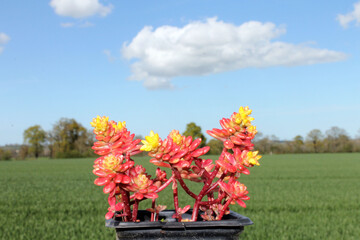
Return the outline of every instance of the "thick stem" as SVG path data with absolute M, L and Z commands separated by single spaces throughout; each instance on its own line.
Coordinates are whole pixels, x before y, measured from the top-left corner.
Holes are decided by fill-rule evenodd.
M 173 173 L 175 176 L 176 180 L 178 180 L 180 184 L 187 194 L 194 198 L 195 200 L 197 197 L 197 195 L 195 194 L 187 187 L 180 174 L 178 171 L 179 170 L 174 169 L 173 172 Z
M 152 209 L 155 211 L 151 213 L 151 220 L 149 221 L 155 221 L 155 213 L 156 199 L 152 199 Z
M 219 178 L 221 179 L 218 179 L 213 185 L 212 184 L 210 188 L 209 186 L 209 188 L 206 192 L 205 194 L 207 194 L 214 190 L 218 185 L 220 182 L 221 181 L 223 180 L 226 175 L 225 174 L 221 174 L 223 175 Z
M 125 190 L 121 188 L 120 187 L 120 191 L 122 196 L 122 200 L 124 204 L 125 221 L 127 222 L 132 220 L 130 205 L 129 192 L 128 192 Z
M 136 222 L 137 218 L 138 209 L 139 201 L 138 199 L 135 199 L 135 202 L 133 206 L 132 217 L 132 221 L 135 222 Z
M 181 213 L 180 215 L 178 211 L 179 207 L 178 198 L 177 181 L 175 180 L 173 180 L 173 185 L 172 187 L 173 191 L 174 203 L 175 211 L 177 215 L 178 221 L 181 222 L 182 218 Z
M 199 208 L 199 201 L 200 203 L 202 199 L 208 190 L 213 180 L 216 176 L 219 170 L 219 166 L 217 165 L 212 173 L 211 172 L 210 178 L 207 179 L 201 191 L 197 197 L 194 205 L 193 212 L 192 216 L 191 221 L 197 221 L 198 212 Z
M 221 213 L 217 216 L 217 220 L 221 220 L 227 208 L 231 202 L 232 200 L 232 198 L 230 198 L 225 204 L 220 212 Z

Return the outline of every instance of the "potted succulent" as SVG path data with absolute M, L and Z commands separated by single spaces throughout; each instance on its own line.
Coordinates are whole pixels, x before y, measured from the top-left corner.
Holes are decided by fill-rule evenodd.
M 220 120 L 221 129 L 208 130 L 207 133 L 213 137 L 222 141 L 224 147 L 217 161 L 199 158 L 209 151 L 210 146 L 200 147 L 201 139 L 194 139 L 190 136 L 182 136 L 177 130 L 173 130 L 166 138 L 162 139 L 152 131 L 144 140 L 134 139 L 134 135 L 127 130 L 125 122 L 109 121 L 109 117 L 102 117 L 98 116 L 91 121 L 97 139 L 92 148 L 100 157 L 95 160 L 93 172 L 97 177 L 94 183 L 99 186 L 103 186 L 103 192 L 108 195 L 108 211 L 105 216 L 107 226 L 116 228 L 117 234 L 117 239 L 137 238 L 158 239 L 181 239 L 191 238 L 206 239 L 214 237 L 218 239 L 237 239 L 244 227 L 253 223 L 247 218 L 229 210 L 229 206 L 236 203 L 245 208 L 244 201 L 249 199 L 246 186 L 238 181 L 241 174 L 249 174 L 249 168 L 259 164 L 258 160 L 262 157 L 253 148 L 252 140 L 257 132 L 256 127 L 251 124 L 251 110 L 247 107 L 240 107 L 239 112 L 234 112 L 230 118 L 224 118 Z M 151 158 L 150 162 L 158 167 L 154 178 L 147 174 L 145 168 L 141 165 L 136 165 L 132 156 L 146 150 Z M 165 206 L 157 205 L 158 193 L 168 187 L 172 187 L 174 210 L 165 210 Z M 178 193 L 178 186 L 183 188 L 187 194 L 195 200 L 193 206 L 179 206 Z M 140 202 L 148 199 L 152 201 L 151 208 L 144 210 L 137 210 Z M 201 191 L 196 193 L 192 192 L 187 185 L 193 182 L 203 185 Z M 171 170 L 171 175 L 160 169 L 167 168 Z

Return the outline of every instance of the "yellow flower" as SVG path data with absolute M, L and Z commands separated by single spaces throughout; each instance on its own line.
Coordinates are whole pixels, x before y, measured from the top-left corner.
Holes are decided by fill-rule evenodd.
M 251 114 L 252 110 L 247 106 L 248 107 L 240 107 L 239 109 L 239 113 L 237 113 L 234 120 L 235 120 L 235 123 L 240 125 L 247 126 L 254 120 L 254 118 L 249 116 Z
M 155 151 L 158 147 L 160 143 L 159 142 L 159 135 L 154 133 L 151 129 L 150 134 L 150 135 L 145 137 L 145 140 L 142 140 L 143 145 L 144 144 L 141 148 L 142 151 Z
M 179 132 L 178 130 L 172 130 L 170 134 L 169 134 L 175 144 L 176 143 L 178 145 L 180 145 L 182 143 L 183 137 Z
M 105 132 L 108 128 L 108 123 L 109 117 L 102 116 L 104 117 L 97 116 L 97 118 L 93 118 L 93 121 L 89 124 L 92 124 L 90 125 L 96 129 L 93 129 L 97 132 Z
M 258 151 L 254 151 L 254 152 L 249 151 L 247 154 L 247 159 L 250 164 L 259 166 L 261 164 L 257 161 L 262 157 L 261 155 L 257 155 L 258 153 Z
M 257 133 L 256 126 L 250 125 L 247 127 L 247 131 L 252 134 L 255 135 Z
M 124 121 L 122 122 L 118 122 L 117 126 L 115 123 L 113 124 L 112 125 L 116 132 L 120 131 L 124 128 L 126 127 L 126 122 Z

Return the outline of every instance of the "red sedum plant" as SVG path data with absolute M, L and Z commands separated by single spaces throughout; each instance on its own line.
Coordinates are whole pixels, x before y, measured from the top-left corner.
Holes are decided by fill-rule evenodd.
M 229 205 L 236 203 L 243 207 L 247 207 L 244 201 L 249 199 L 246 186 L 238 181 L 241 174 L 249 174 L 249 168 L 255 165 L 259 165 L 258 161 L 261 157 L 257 151 L 253 151 L 252 141 L 257 132 L 255 126 L 251 125 L 253 118 L 249 116 L 252 111 L 247 107 L 240 107 L 239 112 L 232 114 L 230 118 L 224 118 L 220 120 L 221 129 L 208 130 L 207 133 L 213 137 L 222 141 L 224 146 L 223 150 L 218 160 L 205 159 L 199 158 L 210 150 L 209 146 L 199 148 L 202 139 L 194 139 L 190 136 L 183 136 L 175 129 L 163 140 L 152 131 L 144 140 L 134 140 L 134 135 L 127 130 L 125 122 L 119 122 L 109 121 L 108 117 L 98 117 L 93 119 L 92 125 L 97 139 L 92 148 L 100 157 L 95 160 L 93 173 L 98 177 L 95 181 L 96 185 L 103 186 L 103 192 L 108 195 L 109 208 L 105 218 L 122 217 L 123 221 L 138 222 L 137 215 L 139 202 L 148 199 L 152 199 L 152 208 L 147 209 L 151 214 L 151 221 L 157 221 L 159 213 L 167 207 L 155 204 L 159 192 L 172 185 L 175 213 L 173 217 L 180 221 L 197 221 L 199 210 L 203 213 L 200 217 L 204 220 L 221 220 L 224 215 L 229 213 Z M 141 152 L 146 150 L 151 158 L 150 162 L 158 167 L 171 169 L 171 176 L 167 176 L 166 172 L 157 167 L 155 178 L 147 174 L 145 168 L 140 165 L 136 165 L 131 157 Z M 182 219 L 182 215 L 190 209 L 190 205 L 180 208 L 178 198 L 178 184 L 195 200 L 191 219 Z M 185 183 L 184 179 L 203 184 L 202 190 L 198 193 L 192 192 Z

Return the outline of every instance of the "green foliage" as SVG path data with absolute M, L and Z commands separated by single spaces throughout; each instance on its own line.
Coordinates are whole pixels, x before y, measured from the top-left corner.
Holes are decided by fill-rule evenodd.
M 10 160 L 12 158 L 12 154 L 10 150 L 5 150 L 1 148 L 0 149 L 0 160 Z
M 37 158 L 39 157 L 43 150 L 45 141 L 46 139 L 46 132 L 38 125 L 34 125 L 25 130 L 23 135 L 24 137 L 24 142 L 29 144 L 29 146 L 28 153 L 32 154 Z
M 360 190 L 360 179 L 359 175 L 360 167 L 360 154 L 356 153 L 352 154 L 295 154 L 264 156 L 261 160 L 261 166 L 252 168 L 250 176 L 243 176 L 239 179 L 248 186 L 250 200 L 246 202 L 246 210 L 233 204 L 232 209 L 254 221 L 254 225 L 246 227 L 241 236 L 244 239 L 351 239 L 356 240 L 360 234 Z M 104 227 L 104 215 L 107 209 L 107 197 L 100 188 L 92 183 L 96 177 L 91 172 L 91 167 L 94 159 L 57 159 L 52 160 L 17 161 L 0 162 L 0 183 L 1 187 L 0 196 L 0 239 L 107 239 L 111 240 L 115 238 L 114 230 Z M 142 164 L 149 169 L 149 174 L 154 174 L 156 168 L 148 162 L 149 158 L 144 157 L 135 159 L 136 164 Z M 191 203 L 192 199 L 187 197 L 179 187 L 180 201 L 181 207 Z M 169 197 L 159 204 L 168 205 L 168 209 L 174 208 L 166 202 L 171 202 L 171 187 L 160 193 Z M 141 208 L 150 206 L 151 200 L 143 201 Z M 193 192 L 199 191 L 199 185 L 194 183 L 192 187 Z M 207 157 L 216 159 L 216 155 Z
M 353 152 L 360 152 L 360 134 L 356 139 L 351 139 L 348 135 L 345 130 L 338 127 L 333 127 L 326 131 L 326 136 L 318 129 L 311 130 L 307 135 L 305 142 L 302 136 L 298 135 L 291 141 L 280 141 L 275 135 L 269 136 L 264 136 L 260 133 L 257 135 L 254 141 L 255 149 L 259 150 L 262 153 L 274 154 L 289 153 L 330 153 Z
M 19 150 L 17 157 L 17 159 L 23 160 L 28 156 L 29 152 L 29 147 L 26 145 L 22 145 Z
M 206 145 L 206 138 L 202 132 L 201 131 L 201 127 L 197 125 L 193 122 L 187 124 L 185 132 L 182 134 L 185 136 L 191 136 L 194 138 L 192 139 L 201 138 L 202 140 L 200 147 L 202 147 Z
M 222 151 L 224 146 L 223 147 L 223 142 L 217 139 L 212 139 L 206 144 L 211 147 L 210 148 L 209 154 L 214 155 L 220 155 Z
M 74 119 L 62 118 L 55 124 L 52 131 L 48 133 L 48 138 L 50 150 L 50 156 L 57 158 L 71 158 L 91 156 L 92 152 L 91 147 L 93 143 L 93 134 L 90 132 Z

